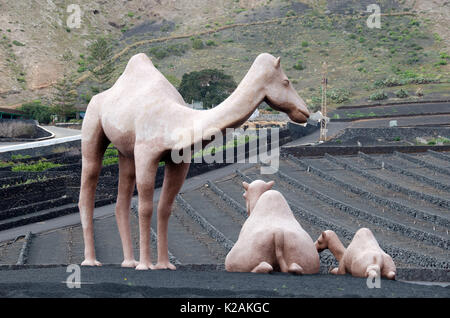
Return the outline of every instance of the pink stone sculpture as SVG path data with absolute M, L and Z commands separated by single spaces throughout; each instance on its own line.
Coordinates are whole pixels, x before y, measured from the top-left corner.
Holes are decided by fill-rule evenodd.
M 249 184 L 243 181 L 243 186 L 245 190 L 244 196 L 246 200 L 247 211 L 249 215 L 242 228 L 236 243 L 226 257 L 225 264 L 226 270 L 232 272 L 245 272 L 266 273 L 274 271 L 288 272 L 298 274 L 311 274 L 318 273 L 320 264 L 319 256 L 312 239 L 296 220 L 287 202 L 281 193 L 271 189 L 274 184 L 274 180 L 267 183 L 261 180 L 256 180 Z
M 355 234 L 347 249 L 343 245 L 334 231 L 328 230 L 323 232 L 314 244 L 319 252 L 328 248 L 339 262 L 339 267 L 330 270 L 332 274 L 344 274 L 349 273 L 354 276 L 359 277 L 367 277 L 374 278 L 380 275 L 389 279 L 395 279 L 396 271 L 396 267 L 391 257 L 381 249 L 376 239 L 370 229 L 366 228 L 361 228 Z
M 298 123 L 305 123 L 309 115 L 308 109 L 291 84 L 280 66 L 280 59 L 266 53 L 260 54 L 255 60 L 247 74 L 236 89 L 224 102 L 212 109 L 203 111 L 189 108 L 177 90 L 154 66 L 148 57 L 141 53 L 132 57 L 128 63 L 124 72 L 111 88 L 93 97 L 88 106 L 82 127 L 82 169 L 79 207 L 85 246 L 85 259 L 81 265 L 100 266 L 100 262 L 96 260 L 94 245 L 93 214 L 94 210 L 94 196 L 105 150 L 110 142 L 119 150 L 119 185 L 116 209 L 116 217 L 122 244 L 124 259 L 122 266 L 140 269 L 175 269 L 174 265 L 169 262 L 167 234 L 168 222 L 174 200 L 184 182 L 190 162 L 175 163 L 170 153 L 201 143 L 205 146 L 210 141 L 211 131 L 238 127 L 248 119 L 262 101 L 266 101 L 272 108 L 287 113 L 290 119 Z M 165 175 L 157 212 L 157 238 L 158 260 L 153 266 L 150 256 L 150 224 L 153 211 L 153 195 L 158 162 L 165 160 Z M 139 198 L 140 257 L 139 262 L 135 260 L 129 226 L 130 204 L 136 182 Z M 195 136 L 198 131 L 197 138 L 184 138 L 188 136 Z

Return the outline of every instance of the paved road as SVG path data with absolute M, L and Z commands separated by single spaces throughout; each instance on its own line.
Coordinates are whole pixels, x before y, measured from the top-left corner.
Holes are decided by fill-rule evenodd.
M 423 126 L 427 125 L 431 126 L 436 125 L 450 125 L 450 115 L 432 115 L 428 116 L 401 117 L 384 118 L 382 119 L 372 119 L 353 121 L 351 127 L 354 128 L 378 128 L 389 127 L 389 122 L 393 120 L 397 120 L 397 126 L 401 127 L 410 126 Z
M 55 134 L 55 138 L 51 139 L 53 141 L 58 139 L 61 138 L 74 136 L 81 135 L 81 131 L 80 130 L 65 128 L 53 126 L 41 126 L 44 128 L 50 131 Z M 35 142 L 30 142 L 26 141 L 28 142 L 0 142 L 0 148 L 5 147 L 16 145 L 30 144 L 30 148 Z
M 297 276 L 280 273 L 271 274 L 229 273 L 222 270 L 183 267 L 179 267 L 177 271 L 137 271 L 133 269 L 123 269 L 117 266 L 105 266 L 101 268 L 88 268 L 82 267 L 80 272 L 81 288 L 68 288 L 66 282 L 70 274 L 66 272 L 66 266 L 59 266 L 50 268 L 30 268 L 11 270 L 6 269 L 0 270 L 0 297 L 184 297 L 188 298 L 203 297 L 235 298 L 252 297 L 395 297 L 407 297 L 448 298 L 450 294 L 450 287 L 432 286 L 426 286 L 382 279 L 380 288 L 368 289 L 365 278 L 356 278 L 348 275 L 340 276 L 325 274 Z
M 50 131 L 55 134 L 55 138 L 59 138 L 71 136 L 80 135 L 81 134 L 81 130 L 65 128 L 61 127 L 51 126 L 44 126 L 42 127 Z
M 319 138 L 320 132 L 321 131 L 317 130 L 316 131 L 309 135 L 302 137 L 284 145 L 284 146 L 281 147 L 294 147 L 318 142 Z M 353 122 L 330 122 L 328 125 L 328 131 L 327 135 L 329 138 L 334 136 L 346 128 L 350 127 L 352 123 Z

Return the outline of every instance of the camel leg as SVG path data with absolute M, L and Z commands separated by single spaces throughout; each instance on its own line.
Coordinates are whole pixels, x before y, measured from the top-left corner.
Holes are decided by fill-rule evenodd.
M 119 151 L 119 181 L 118 194 L 115 213 L 122 244 L 124 259 L 121 265 L 123 267 L 136 267 L 139 263 L 135 260 L 130 231 L 130 220 L 129 222 L 131 200 L 135 185 L 135 171 L 134 158 L 130 158 L 124 157 Z
M 334 268 L 329 271 L 330 274 L 337 275 L 338 273 L 338 267 Z
M 158 205 L 157 217 L 158 255 L 158 261 L 154 269 L 167 269 L 176 270 L 175 266 L 169 262 L 168 253 L 168 223 L 174 201 L 176 196 L 179 192 L 185 180 L 190 164 L 186 163 L 175 164 L 169 161 L 166 161 L 164 181 L 160 198 Z
M 136 267 L 137 270 L 142 270 L 153 269 L 153 266 L 151 262 L 150 243 L 151 231 L 151 219 L 153 211 L 153 198 L 156 172 L 158 167 L 159 157 L 150 152 L 147 147 L 136 145 L 135 150 L 136 182 L 138 191 L 139 209 L 138 213 L 139 215 L 140 243 L 140 257 L 138 265 Z
M 290 273 L 296 274 L 300 275 L 304 273 L 302 272 L 304 272 L 302 267 L 296 263 L 293 263 L 289 266 L 288 271 Z
M 273 271 L 273 267 L 268 263 L 266 262 L 262 262 L 254 268 L 251 272 L 256 273 L 269 273 Z
M 331 270 L 330 273 L 336 275 L 342 275 L 346 274 L 345 265 L 344 267 L 344 262 L 342 261 L 339 265 L 339 267 L 337 267 Z
M 104 133 L 99 121 L 93 116 L 87 116 L 83 124 L 82 139 L 82 167 L 80 193 L 78 206 L 79 206 L 81 222 L 83 230 L 83 235 L 85 247 L 84 253 L 86 259 L 80 264 L 84 266 L 99 266 L 102 264 L 96 260 L 94 242 L 93 216 L 94 212 L 96 186 L 102 165 L 102 158 L 109 142 Z
M 383 266 L 381 274 L 382 277 L 386 277 L 387 279 L 394 280 L 396 275 L 396 268 L 395 264 L 390 256 L 386 254 L 386 255 L 383 256 Z

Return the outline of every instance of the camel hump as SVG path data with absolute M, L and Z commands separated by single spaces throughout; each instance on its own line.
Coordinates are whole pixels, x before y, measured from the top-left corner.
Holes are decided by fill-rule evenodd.
M 270 201 L 274 200 L 278 203 L 280 200 L 285 201 L 285 200 L 282 194 L 279 192 L 275 190 L 268 190 L 263 193 L 259 199 L 260 200 L 265 200 Z
M 144 53 L 140 53 L 131 57 L 127 64 L 126 68 L 125 69 L 124 74 L 135 74 L 135 75 L 145 71 L 149 68 L 153 69 L 155 68 L 150 58 Z
M 284 211 L 290 211 L 290 210 L 289 206 L 284 197 L 281 193 L 275 190 L 268 190 L 262 194 L 258 200 L 257 204 L 262 204 L 262 206 L 266 206 L 264 210 L 281 212 Z
M 131 57 L 128 63 L 128 64 L 141 63 L 150 63 L 153 65 L 152 61 L 151 60 L 145 53 L 139 53 Z
M 360 228 L 355 234 L 355 236 L 360 236 L 370 238 L 376 239 L 375 238 L 371 230 L 367 228 Z

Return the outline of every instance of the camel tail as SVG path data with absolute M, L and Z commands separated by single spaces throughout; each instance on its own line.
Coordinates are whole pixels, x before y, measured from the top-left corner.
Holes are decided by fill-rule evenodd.
M 275 250 L 276 258 L 282 272 L 288 272 L 288 266 L 284 257 L 284 234 L 282 230 L 276 230 L 274 234 L 274 238 Z

